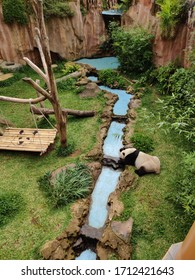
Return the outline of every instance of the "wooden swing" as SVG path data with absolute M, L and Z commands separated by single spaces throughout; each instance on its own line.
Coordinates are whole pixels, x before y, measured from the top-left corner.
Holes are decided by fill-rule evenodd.
M 40 155 L 44 154 L 48 149 L 50 145 L 54 143 L 57 133 L 57 129 L 53 128 L 54 129 L 39 129 L 37 126 L 34 114 L 33 114 L 32 110 L 31 110 L 35 124 L 36 124 L 36 128 L 16 128 L 10 127 L 8 126 L 5 130 L 2 136 L 0 136 L 0 150 L 24 151 L 31 152 L 36 152 L 40 153 Z M 46 117 L 44 116 L 48 122 L 52 125 Z

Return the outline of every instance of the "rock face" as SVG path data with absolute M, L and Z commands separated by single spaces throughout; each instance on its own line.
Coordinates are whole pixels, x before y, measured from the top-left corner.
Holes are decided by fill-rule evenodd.
M 100 8 L 102 4 L 101 0 L 97 0 L 94 5 L 92 1 L 88 0 L 88 11 L 86 15 L 82 16 L 80 8 L 80 0 L 78 0 L 69 3 L 71 8 L 74 12 L 74 16 L 62 19 L 60 18 L 53 18 L 46 22 L 47 33 L 48 33 L 50 44 L 50 49 L 54 56 L 65 58 L 71 60 L 86 56 L 90 56 L 97 52 L 100 44 L 105 36 L 105 27 Z M 1 28 L 0 35 L 0 59 L 6 60 L 6 61 L 24 64 L 23 57 L 26 56 L 33 60 L 35 63 L 39 61 L 38 51 L 35 44 L 33 33 L 34 33 L 35 23 L 32 16 L 27 26 L 23 26 L 16 24 L 7 25 L 3 20 L 2 5 L 0 2 L 0 24 Z
M 97 53 L 100 45 L 104 42 L 107 34 L 103 17 L 101 13 L 103 0 L 83 0 L 82 3 L 87 11 L 84 17 L 81 12 L 80 0 L 76 0 L 70 3 L 71 8 L 74 12 L 74 16 L 67 18 L 52 18 L 46 22 L 46 26 L 50 42 L 50 46 L 51 52 L 54 58 L 59 57 L 65 58 L 69 60 L 73 60 L 82 57 L 89 57 Z M 177 60 L 185 66 L 188 66 L 188 54 L 190 49 L 195 43 L 195 29 L 194 24 L 195 12 L 192 7 L 189 13 L 188 22 L 179 26 L 175 39 L 169 40 L 164 40 L 161 36 L 158 16 L 157 18 L 156 14 L 155 0 L 133 0 L 129 9 L 122 17 L 122 25 L 127 25 L 138 24 L 143 26 L 155 34 L 154 48 L 154 61 L 156 65 L 164 65 L 171 61 Z M 24 64 L 23 57 L 26 56 L 33 60 L 35 63 L 39 63 L 39 56 L 37 48 L 35 44 L 33 33 L 34 33 L 35 23 L 32 16 L 27 26 L 23 26 L 16 24 L 7 25 L 3 20 L 2 9 L 2 5 L 0 2 L 0 58 L 6 61 Z M 116 3 L 116 0 L 108 0 L 108 6 L 111 7 Z
M 178 28 L 177 33 L 174 39 L 166 40 L 161 37 L 161 33 L 159 19 L 156 15 L 155 6 L 155 0 L 142 0 L 136 1 L 134 0 L 131 7 L 129 9 L 124 15 L 122 19 L 122 25 L 140 25 L 147 29 L 156 36 L 155 37 L 153 48 L 154 56 L 154 61 L 155 65 L 160 66 L 165 65 L 170 62 L 177 60 L 181 65 L 188 66 L 189 62 L 188 59 L 188 55 L 189 51 L 194 44 L 195 46 L 195 37 L 194 35 L 195 27 L 193 23 L 193 18 L 195 18 L 195 10 L 193 13 L 193 7 L 189 12 L 188 22 L 185 24 L 181 24 Z

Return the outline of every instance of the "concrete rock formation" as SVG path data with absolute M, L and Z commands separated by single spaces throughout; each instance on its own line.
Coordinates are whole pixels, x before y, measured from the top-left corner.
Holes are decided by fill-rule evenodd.
M 98 0 L 94 1 L 90 0 L 84 0 L 82 4 L 88 12 L 83 16 L 81 12 L 81 7 L 80 0 L 76 0 L 70 3 L 70 7 L 74 12 L 74 17 L 60 18 L 52 18 L 46 22 L 47 30 L 50 42 L 50 47 L 53 58 L 65 58 L 69 60 L 73 60 L 82 57 L 89 57 L 97 53 L 101 44 L 105 41 L 107 34 L 104 21 L 102 14 L 102 1 Z M 171 61 L 178 60 L 183 66 L 189 66 L 188 55 L 190 50 L 195 43 L 195 29 L 194 24 L 195 12 L 192 7 L 189 13 L 188 20 L 185 24 L 181 24 L 174 39 L 166 40 L 161 37 L 159 19 L 156 15 L 156 6 L 154 0 L 133 0 L 129 9 L 122 17 L 122 24 L 127 26 L 137 24 L 143 26 L 155 34 L 154 46 L 154 61 L 156 65 L 164 65 Z M 24 64 L 23 57 L 26 56 L 36 63 L 39 63 L 39 55 L 34 40 L 34 35 L 35 22 L 31 16 L 27 26 L 23 26 L 16 24 L 7 25 L 3 20 L 2 5 L 0 2 L 0 24 L 1 28 L 0 37 L 0 59 L 10 62 L 20 63 Z M 116 0 L 109 1 L 108 5 L 111 8 L 116 2 Z

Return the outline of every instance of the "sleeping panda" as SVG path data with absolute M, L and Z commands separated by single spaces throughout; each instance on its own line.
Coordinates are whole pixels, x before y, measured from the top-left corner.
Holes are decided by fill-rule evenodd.
M 149 155 L 134 148 L 121 148 L 120 151 L 120 155 L 119 164 L 125 164 L 132 165 L 136 167 L 135 173 L 139 175 L 140 176 L 142 176 L 148 173 L 154 173 L 159 174 L 160 172 L 160 161 L 158 157 Z

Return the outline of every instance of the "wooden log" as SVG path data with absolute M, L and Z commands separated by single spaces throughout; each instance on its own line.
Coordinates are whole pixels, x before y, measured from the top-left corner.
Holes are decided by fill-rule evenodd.
M 47 98 L 44 96 L 38 98 L 32 99 L 27 99 L 17 98 L 5 96 L 0 96 L 0 101 L 12 102 L 17 103 L 27 104 L 31 103 L 32 104 L 36 104 L 40 102 L 41 101 L 43 101 Z
M 57 83 L 63 81 L 65 81 L 70 78 L 77 78 L 81 76 L 82 74 L 82 72 L 81 71 L 78 71 L 74 72 L 62 77 L 55 80 L 56 82 Z
M 70 109 L 64 108 L 62 108 L 62 112 L 66 114 L 71 115 L 78 117 L 90 117 L 94 116 L 96 112 L 94 111 L 83 111 Z M 43 108 L 38 108 L 34 106 L 31 106 L 31 111 L 35 114 L 40 115 L 44 114 L 42 115 L 49 115 L 54 114 L 54 110 L 53 109 Z

